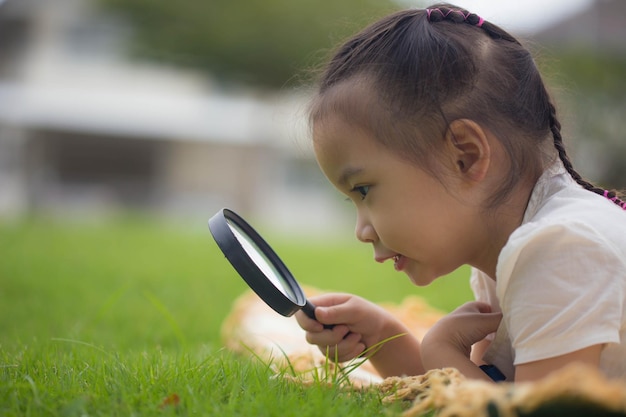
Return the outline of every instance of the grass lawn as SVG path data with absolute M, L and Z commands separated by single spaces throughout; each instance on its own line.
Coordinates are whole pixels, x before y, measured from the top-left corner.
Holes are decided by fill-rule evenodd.
M 247 288 L 222 256 L 203 222 L 194 232 L 133 216 L 96 224 L 61 223 L 37 219 L 0 225 L 0 414 L 45 416 L 122 415 L 316 416 L 327 415 L 337 416 L 394 414 L 394 407 L 383 406 L 373 391 L 350 395 L 323 385 L 304 388 L 273 377 L 267 365 L 248 358 L 235 357 L 221 348 L 218 330 L 234 299 Z M 408 293 L 419 294 L 446 311 L 471 298 L 465 269 L 424 288 L 413 287 L 404 275 L 395 273 L 390 264 L 378 265 L 372 261 L 371 247 L 347 240 L 315 241 L 268 236 L 268 240 L 302 283 L 326 289 L 352 292 L 376 301 L 399 301 Z

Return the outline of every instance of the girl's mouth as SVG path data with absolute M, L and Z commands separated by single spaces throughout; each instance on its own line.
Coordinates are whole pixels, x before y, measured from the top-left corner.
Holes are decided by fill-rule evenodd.
M 394 265 L 394 269 L 399 272 L 403 270 L 406 264 L 406 258 L 399 254 L 394 256 L 393 255 Z

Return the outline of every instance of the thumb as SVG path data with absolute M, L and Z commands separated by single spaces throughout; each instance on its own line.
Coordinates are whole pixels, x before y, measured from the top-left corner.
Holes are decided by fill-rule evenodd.
M 349 294 L 335 293 L 331 293 L 309 299 L 316 305 L 315 314 L 317 320 L 324 324 L 332 324 L 349 323 L 354 317 L 354 306 L 352 302 L 354 296 Z
M 327 293 L 325 294 L 319 295 L 308 298 L 315 306 L 320 307 L 326 307 L 344 303 L 354 295 L 343 293 Z
M 458 317 L 461 321 L 456 325 L 466 329 L 462 332 L 467 343 L 472 344 L 483 339 L 488 335 L 495 332 L 498 328 L 502 319 L 502 313 L 497 311 L 493 312 L 491 306 L 485 303 L 479 302 L 468 302 L 455 310 L 450 316 Z
M 502 313 L 498 312 L 492 313 L 482 313 L 477 316 L 476 326 L 478 330 L 481 334 L 480 338 L 483 338 L 492 333 L 496 332 L 499 326 L 502 319 Z
M 483 302 L 475 301 L 471 301 L 465 303 L 461 306 L 456 309 L 455 312 L 476 313 L 491 313 L 492 309 L 491 305 Z

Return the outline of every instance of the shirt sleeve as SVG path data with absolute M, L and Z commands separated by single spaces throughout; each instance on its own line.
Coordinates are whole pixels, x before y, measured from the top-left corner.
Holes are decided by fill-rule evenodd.
M 470 287 L 474 295 L 475 300 L 489 304 L 494 312 L 499 312 L 500 308 L 496 293 L 496 282 L 483 272 L 475 268 L 471 268 L 470 281 Z
M 619 343 L 624 304 L 624 286 L 626 266 L 613 248 L 588 226 L 576 223 L 565 224 L 561 223 L 527 227 L 511 236 L 501 255 L 505 260 L 498 268 L 497 290 L 515 356 L 515 365 L 559 356 L 598 344 Z

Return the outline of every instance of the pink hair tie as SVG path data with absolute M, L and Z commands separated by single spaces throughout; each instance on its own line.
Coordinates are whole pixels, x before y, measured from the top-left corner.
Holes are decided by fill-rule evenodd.
M 603 196 L 613 202 L 617 202 L 618 198 L 617 199 L 617 195 L 615 195 L 612 197 L 610 197 L 610 193 L 608 190 L 604 190 Z M 621 204 L 624 209 L 624 206 L 626 203 L 621 203 Z
M 427 19 L 430 23 L 431 19 L 432 12 L 437 12 L 441 15 L 443 19 L 447 19 L 449 15 L 453 13 L 457 13 L 463 17 L 464 21 L 469 24 L 468 19 L 472 14 L 468 11 L 466 15 L 462 10 L 449 9 L 445 14 L 440 8 L 436 8 L 432 9 L 428 8 L 426 10 L 427 15 Z M 474 25 L 480 28 L 484 24 L 485 20 L 481 17 L 477 15 L 474 15 L 480 20 Z

